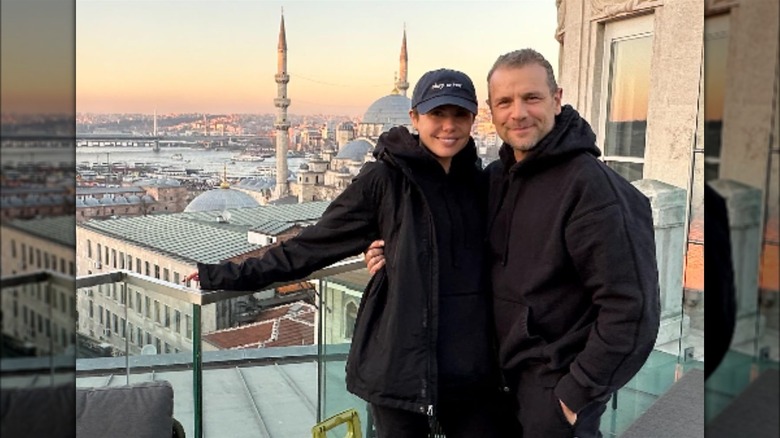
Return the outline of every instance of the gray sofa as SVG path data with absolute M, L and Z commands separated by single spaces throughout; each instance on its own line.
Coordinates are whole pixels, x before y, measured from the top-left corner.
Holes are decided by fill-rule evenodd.
M 153 381 L 129 385 L 91 388 L 76 388 L 76 433 L 79 438 L 93 438 L 112 437 L 145 438 L 172 437 L 183 438 L 184 434 L 180 424 L 173 419 L 173 389 L 170 383 L 165 381 Z

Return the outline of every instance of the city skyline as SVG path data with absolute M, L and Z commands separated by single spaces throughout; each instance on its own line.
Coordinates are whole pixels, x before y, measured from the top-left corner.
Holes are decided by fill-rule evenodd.
M 412 89 L 418 77 L 427 70 L 444 67 L 462 70 L 474 80 L 481 106 L 487 97 L 485 75 L 498 55 L 515 49 L 532 46 L 548 58 L 557 71 L 558 42 L 553 38 L 558 19 L 554 0 L 476 2 L 472 1 L 444 2 L 335 1 L 253 2 L 180 1 L 148 2 L 78 0 L 76 6 L 76 111 L 80 113 L 154 113 L 264 114 L 274 112 L 276 53 L 280 17 L 283 7 L 287 31 L 290 114 L 304 115 L 325 114 L 360 116 L 374 100 L 391 93 L 398 70 L 401 40 L 406 29 L 409 55 L 409 81 Z

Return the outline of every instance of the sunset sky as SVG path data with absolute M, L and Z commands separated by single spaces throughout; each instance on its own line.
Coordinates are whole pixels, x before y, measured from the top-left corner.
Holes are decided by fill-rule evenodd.
M 74 63 L 74 10 L 72 2 L 60 0 L 3 0 L 0 4 L 0 55 L 3 59 L 0 63 L 0 102 L 2 113 L 41 114 L 71 114 L 73 110 L 75 70 Z
M 290 114 L 321 113 L 359 115 L 376 99 L 391 93 L 394 75 L 398 70 L 401 39 L 406 25 L 409 59 L 409 82 L 413 88 L 417 78 L 427 70 L 444 67 L 462 70 L 473 78 L 481 103 L 486 99 L 485 75 L 498 55 L 518 48 L 533 47 L 547 57 L 556 69 L 558 62 L 558 42 L 553 38 L 557 22 L 555 0 L 499 1 L 347 1 L 182 0 L 174 1 L 76 0 L 76 99 L 78 112 L 151 112 L 264 113 L 274 111 L 277 36 L 282 6 L 287 30 Z

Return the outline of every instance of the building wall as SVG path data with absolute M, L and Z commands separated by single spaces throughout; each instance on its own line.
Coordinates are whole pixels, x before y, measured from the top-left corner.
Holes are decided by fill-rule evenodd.
M 154 341 L 159 338 L 163 352 L 166 342 L 172 351 L 191 351 L 191 331 L 187 330 L 187 321 L 191 321 L 192 306 L 171 297 L 151 291 L 129 288 L 129 294 L 122 299 L 123 286 L 104 285 L 78 292 L 79 332 L 99 340 L 103 340 L 123 349 L 124 345 L 121 327 L 110 326 L 110 334 L 106 335 L 105 311 L 124 318 L 126 305 L 129 304 L 125 318 L 134 330 L 141 329 L 145 337 L 148 332 Z M 109 272 L 113 270 L 124 269 L 163 280 L 180 284 L 184 277 L 197 269 L 196 264 L 163 254 L 77 226 L 76 233 L 77 242 L 76 261 L 78 276 Z M 203 306 L 201 313 L 201 325 L 203 333 L 216 330 L 218 325 L 216 305 Z M 135 342 L 130 343 L 131 354 L 138 354 L 146 341 L 139 342 L 135 336 Z M 174 316 L 177 310 L 181 316 L 181 323 L 176 331 Z M 169 309 L 170 319 L 167 327 L 165 321 L 165 307 Z M 98 311 L 102 307 L 105 322 L 100 323 Z M 155 303 L 159 303 L 160 319 L 155 316 Z M 146 311 L 146 298 L 150 303 L 149 315 Z M 101 252 L 99 259 L 96 251 L 99 244 Z M 90 302 L 92 306 L 92 318 L 89 311 Z M 137 297 L 141 298 L 140 309 L 137 301 Z M 108 247 L 108 260 L 105 253 Z M 149 272 L 145 269 L 149 263 Z
M 653 46 L 652 50 L 649 98 L 647 106 L 647 129 L 643 178 L 659 180 L 678 187 L 689 189 L 692 155 L 692 150 L 695 145 L 703 48 L 703 13 L 701 0 L 678 0 L 673 2 L 647 1 L 612 1 L 562 0 L 559 5 L 559 22 L 558 37 L 561 42 L 558 79 L 563 91 L 563 101 L 572 105 L 590 122 L 599 137 L 599 142 L 603 141 L 604 132 L 600 132 L 602 104 L 607 97 L 607 90 L 603 89 L 602 80 L 607 73 L 603 67 L 605 59 L 609 54 L 604 45 L 605 33 L 609 27 L 648 15 L 652 16 Z
M 322 328 L 320 328 L 327 344 L 339 344 L 351 342 L 351 329 L 346 326 L 351 324 L 354 328 L 354 321 L 348 318 L 347 309 L 350 303 L 359 308 L 361 298 L 363 291 L 357 291 L 340 284 L 332 282 L 328 282 L 323 295 L 325 297 L 324 302 L 327 306 Z
M 129 204 L 115 204 L 87 206 L 80 206 L 76 208 L 76 222 L 82 222 L 89 219 L 104 219 L 112 216 L 127 217 L 153 214 L 182 212 L 197 194 L 188 190 L 186 186 L 147 186 L 139 190 L 136 196 L 148 195 L 153 198 L 155 202 L 145 202 Z M 85 198 L 101 199 L 106 196 L 114 196 L 104 193 L 92 192 L 88 195 L 80 196 Z
M 73 344 L 74 335 L 73 322 L 75 314 L 75 302 L 72 291 L 52 284 L 48 292 L 46 286 L 51 283 L 36 283 L 2 290 L 2 332 L 34 347 L 39 355 L 45 353 L 62 353 L 65 347 Z M 58 272 L 66 276 L 75 275 L 74 249 L 2 224 L 2 276 L 6 276 L 48 270 Z
M 734 180 L 763 190 L 767 188 L 767 167 L 772 138 L 776 141 L 777 134 L 772 137 L 772 126 L 776 133 L 779 125 L 771 122 L 778 117 L 776 92 L 778 69 L 778 10 L 780 6 L 776 0 L 743 0 L 728 2 L 733 5 L 725 11 L 729 13 L 729 45 L 723 114 L 723 125 L 720 178 Z M 750 47 L 760 47 L 760 50 L 744 50 Z
M 63 204 L 49 205 L 17 206 L 4 206 L 0 211 L 0 216 L 3 220 L 16 219 L 27 219 L 37 217 L 46 217 L 63 215 L 72 212 L 74 208 L 72 200 Z
M 123 217 L 138 216 L 155 213 L 161 207 L 156 203 L 138 203 L 134 204 L 120 204 L 88 206 L 76 208 L 76 222 L 82 222 L 91 219 L 105 219 L 114 216 Z

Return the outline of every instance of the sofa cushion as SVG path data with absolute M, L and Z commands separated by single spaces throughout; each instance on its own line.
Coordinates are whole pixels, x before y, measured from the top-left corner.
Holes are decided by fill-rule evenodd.
M 173 389 L 170 383 L 165 381 L 154 381 L 129 385 L 92 388 L 78 388 L 76 396 L 76 431 L 79 438 L 125 437 L 132 438 L 149 438 L 170 437 L 173 429 Z
M 42 387 L 8 388 L 3 387 L 0 393 L 0 436 L 19 438 L 60 437 L 64 438 L 75 437 L 74 418 L 74 401 L 75 385 L 70 383 L 61 385 Z

